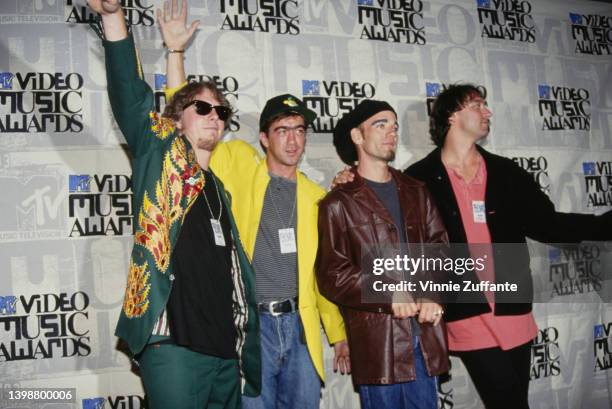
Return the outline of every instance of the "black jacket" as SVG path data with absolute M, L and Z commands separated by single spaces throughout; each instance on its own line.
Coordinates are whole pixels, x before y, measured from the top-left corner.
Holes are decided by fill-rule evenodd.
M 487 224 L 490 232 L 492 243 L 526 243 L 526 237 L 545 243 L 572 243 L 584 240 L 612 240 L 612 210 L 600 216 L 582 214 L 557 212 L 547 195 L 542 192 L 530 175 L 511 160 L 488 152 L 477 145 L 486 165 L 487 175 L 485 201 Z M 405 173 L 425 182 L 439 211 L 448 233 L 450 243 L 467 243 L 466 235 L 457 202 L 447 173 L 441 159 L 441 149 L 437 148 L 424 158 L 406 169 Z M 494 265 L 497 282 L 509 281 L 518 284 L 524 293 L 533 291 L 530 267 L 530 259 L 527 246 L 522 246 L 519 251 L 504 252 L 496 246 Z M 474 316 L 491 311 L 489 305 L 485 302 L 483 294 L 479 294 L 474 303 L 450 303 L 446 305 L 445 319 L 449 322 Z M 497 293 L 495 308 L 495 315 L 518 315 L 530 312 L 532 308 L 531 302 L 512 302 L 512 295 L 501 295 Z

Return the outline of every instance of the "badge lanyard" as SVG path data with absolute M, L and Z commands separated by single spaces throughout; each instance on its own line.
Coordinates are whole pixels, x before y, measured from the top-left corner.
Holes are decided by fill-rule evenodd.
M 221 224 L 220 221 L 222 216 L 223 204 L 221 200 L 219 190 L 214 177 L 211 174 L 211 178 L 215 187 L 219 204 L 219 215 L 216 219 L 213 215 L 212 209 L 206 195 L 205 190 L 203 193 L 204 198 L 208 207 L 211 217 L 210 221 L 213 232 L 215 243 L 218 246 L 224 246 L 226 245 Z

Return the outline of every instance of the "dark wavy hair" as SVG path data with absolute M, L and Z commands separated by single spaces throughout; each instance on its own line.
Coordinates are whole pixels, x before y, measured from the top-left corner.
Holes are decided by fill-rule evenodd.
M 471 100 L 476 97 L 486 98 L 482 90 L 473 84 L 453 84 L 439 94 L 434 103 L 431 111 L 429 133 L 434 144 L 438 147 L 443 146 L 450 126 L 449 121 L 450 116 L 455 112 L 460 110 Z
M 293 116 L 297 116 L 301 117 L 305 120 L 303 116 L 298 113 L 294 112 L 283 112 L 266 119 L 260 126 L 260 132 L 265 133 L 269 138 L 269 131 L 272 124 L 276 121 Z M 267 153 L 267 149 L 260 140 L 260 145 L 264 153 Z M 308 126 L 306 123 L 305 127 L 308 128 Z
M 183 108 L 185 105 L 195 99 L 195 97 L 205 89 L 209 90 L 218 103 L 231 109 L 232 113 L 229 118 L 225 122 L 225 128 L 227 129 L 233 113 L 232 107 L 227 99 L 214 83 L 207 81 L 201 81 L 199 82 L 190 82 L 174 94 L 174 95 L 164 109 L 163 116 L 171 119 L 177 122 L 181 119 Z

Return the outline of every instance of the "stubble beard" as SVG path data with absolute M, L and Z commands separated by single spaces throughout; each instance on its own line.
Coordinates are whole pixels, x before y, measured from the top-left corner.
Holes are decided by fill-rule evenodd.
M 396 150 L 389 151 L 385 153 L 378 153 L 368 152 L 364 150 L 364 154 L 368 156 L 372 159 L 376 161 L 379 160 L 383 161 L 387 163 L 392 162 L 395 160 L 396 154 Z
M 215 138 L 212 138 L 208 139 L 202 139 L 198 140 L 197 145 L 197 149 L 202 150 L 204 150 L 212 152 L 218 142 L 219 141 Z
M 396 155 L 396 151 L 395 150 L 390 152 L 386 155 L 385 160 L 388 162 L 393 162 L 395 159 Z
M 206 132 L 200 137 L 196 140 L 191 142 L 193 148 L 199 150 L 203 150 L 212 152 L 221 138 L 219 138 L 217 132 Z
M 378 159 L 382 159 L 384 161 L 388 163 L 394 161 L 396 156 L 396 150 L 392 150 L 385 153 L 382 153 L 379 157 L 378 155 Z

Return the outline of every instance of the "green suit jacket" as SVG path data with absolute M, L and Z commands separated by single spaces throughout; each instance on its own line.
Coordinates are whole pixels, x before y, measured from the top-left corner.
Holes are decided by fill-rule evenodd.
M 134 245 L 131 256 L 127 286 L 123 306 L 115 334 L 125 340 L 133 354 L 140 353 L 149 341 L 155 325 L 166 306 L 174 279 L 171 255 L 178 238 L 184 218 L 203 187 L 204 175 L 196 160 L 188 140 L 174 132 L 173 121 L 160 117 L 154 110 L 154 94 L 142 77 L 136 54 L 132 35 L 125 39 L 114 42 L 104 41 L 109 98 L 114 116 L 128 144 L 133 157 L 132 173 L 134 221 Z M 230 211 L 233 248 L 232 253 L 236 267 L 232 269 L 235 306 L 234 320 L 237 332 L 237 351 L 244 383 L 243 393 L 252 396 L 259 394 L 261 382 L 259 327 L 255 296 L 255 282 L 253 270 L 241 244 L 234 219 Z M 216 180 L 221 189 L 225 207 L 231 208 L 230 198 L 220 181 Z

